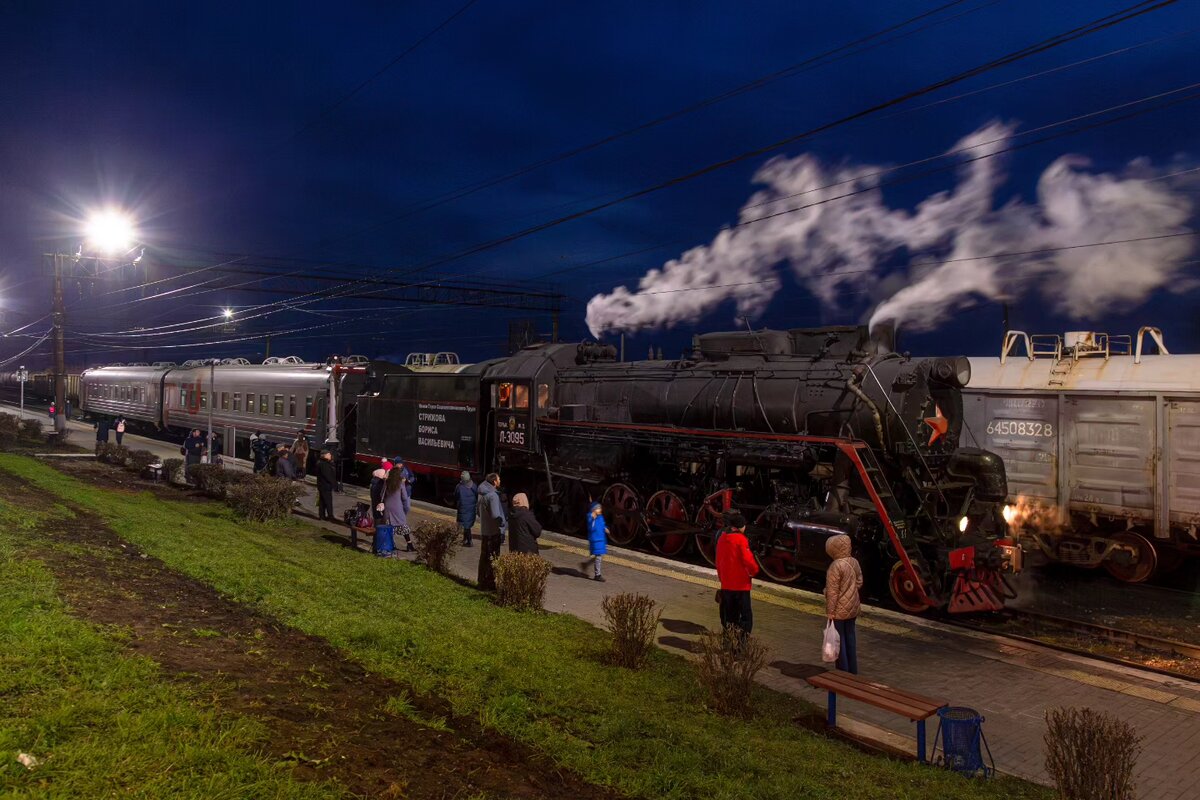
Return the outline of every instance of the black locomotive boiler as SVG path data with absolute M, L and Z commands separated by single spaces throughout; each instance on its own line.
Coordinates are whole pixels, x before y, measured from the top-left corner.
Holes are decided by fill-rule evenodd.
M 383 364 L 372 365 L 369 391 L 359 398 L 359 457 L 365 461 L 402 452 L 415 470 L 455 477 L 460 469 L 501 471 L 510 489 L 531 492 L 539 509 L 561 530 L 578 530 L 590 499 L 601 499 L 614 543 L 644 543 L 665 556 L 693 549 L 712 563 L 722 511 L 735 506 L 749 516 L 751 545 L 766 575 L 785 583 L 826 567 L 825 542 L 830 535 L 849 533 L 868 576 L 886 583 L 897 604 L 913 613 L 940 606 L 954 613 L 999 609 L 1012 594 L 1003 575 L 1020 567 L 1019 552 L 1008 539 L 1003 509 L 1008 490 L 1003 463 L 993 452 L 958 446 L 963 412 L 961 391 L 970 379 L 966 358 L 910 359 L 871 339 L 864 327 L 713 333 L 696 337 L 691 355 L 674 361 L 617 362 L 613 347 L 591 343 L 535 345 L 503 359 L 463 368 L 454 374 L 423 374 Z

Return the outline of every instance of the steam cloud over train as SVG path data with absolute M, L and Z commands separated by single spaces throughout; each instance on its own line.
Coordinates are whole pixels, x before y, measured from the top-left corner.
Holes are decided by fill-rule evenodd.
M 529 492 L 546 521 L 568 532 L 581 526 L 589 499 L 601 499 L 615 543 L 642 543 L 669 557 L 693 550 L 711 562 L 723 511 L 736 506 L 752 521 L 748 534 L 765 574 L 784 583 L 827 566 L 824 543 L 831 534 L 850 533 L 869 579 L 887 587 L 898 606 L 914 613 L 937 607 L 956 613 L 999 609 L 1012 594 L 1004 576 L 1021 566 L 1021 551 L 1009 538 L 1005 515 L 1008 490 L 1004 464 L 996 453 L 963 445 L 963 392 L 972 371 L 966 358 L 911 359 L 870 338 L 865 328 L 714 333 L 696 337 L 691 355 L 674 361 L 617 362 L 614 347 L 592 343 L 533 345 L 508 358 L 467 365 L 435 356 L 403 366 L 382 362 L 360 363 L 103 367 L 82 373 L 81 408 L 91 414 L 117 415 L 174 431 L 212 425 L 234 439 L 258 430 L 286 438 L 300 432 L 337 443 L 345 458 L 373 468 L 381 457 L 403 454 L 414 471 L 453 480 L 461 470 L 502 472 L 508 490 Z

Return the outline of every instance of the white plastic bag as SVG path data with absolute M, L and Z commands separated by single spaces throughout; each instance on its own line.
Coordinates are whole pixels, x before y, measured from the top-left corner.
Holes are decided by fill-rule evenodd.
M 824 632 L 822 651 L 822 661 L 828 663 L 833 663 L 837 661 L 840 651 L 840 637 L 836 629 L 832 620 L 828 620 Z

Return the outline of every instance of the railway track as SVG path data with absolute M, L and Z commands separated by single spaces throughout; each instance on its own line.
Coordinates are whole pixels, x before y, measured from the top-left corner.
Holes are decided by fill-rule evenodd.
M 1090 622 L 1055 616 L 1022 609 L 1006 609 L 995 614 L 987 621 L 975 621 L 951 618 L 942 620 L 949 624 L 993 635 L 997 635 L 1091 658 L 1149 671 L 1190 682 L 1200 682 L 1200 645 L 1193 644 Z

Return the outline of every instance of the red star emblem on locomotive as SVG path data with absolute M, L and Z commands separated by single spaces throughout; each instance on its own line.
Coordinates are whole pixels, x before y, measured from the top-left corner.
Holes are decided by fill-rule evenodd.
M 930 447 L 938 439 L 946 435 L 948 431 L 949 422 L 943 415 L 939 407 L 935 403 L 935 416 L 923 419 L 925 423 L 930 426 L 932 430 L 928 444 Z

